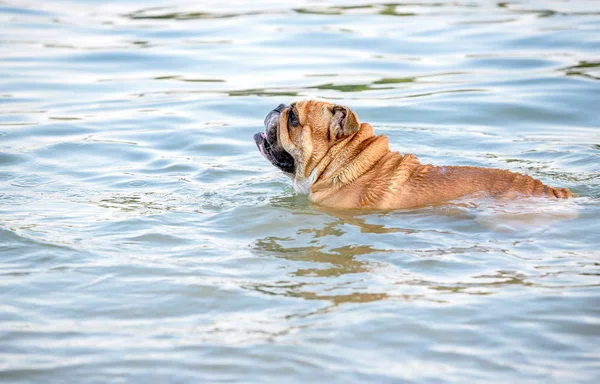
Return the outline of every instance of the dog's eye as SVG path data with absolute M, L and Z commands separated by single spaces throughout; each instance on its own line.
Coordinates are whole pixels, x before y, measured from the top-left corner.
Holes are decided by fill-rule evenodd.
M 299 125 L 299 121 L 298 117 L 292 108 L 290 108 L 288 120 L 288 124 L 294 127 L 295 127 Z

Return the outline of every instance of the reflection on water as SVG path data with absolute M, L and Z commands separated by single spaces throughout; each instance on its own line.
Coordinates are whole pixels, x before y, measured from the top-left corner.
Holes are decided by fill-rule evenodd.
M 342 15 L 346 13 L 360 11 L 371 14 L 378 14 L 390 16 L 415 16 L 415 14 L 410 12 L 401 12 L 397 10 L 404 4 L 364 4 L 366 5 L 312 7 L 287 9 L 283 8 L 276 8 L 260 11 L 234 12 L 169 12 L 168 8 L 158 7 L 140 10 L 130 13 L 125 16 L 135 20 L 173 19 L 178 20 L 209 19 L 231 18 L 247 16 L 255 16 L 273 14 L 278 15 L 285 15 L 291 12 L 302 14 L 331 16 L 332 15 Z M 442 4 L 431 3 L 433 4 L 422 4 L 429 6 L 438 6 Z
M 293 238 L 282 238 L 268 237 L 256 241 L 253 247 L 254 251 L 261 255 L 282 258 L 297 264 L 308 264 L 290 273 L 291 281 L 279 281 L 275 284 L 265 284 L 255 283 L 246 288 L 272 295 L 281 295 L 291 297 L 298 297 L 309 300 L 325 300 L 337 304 L 352 302 L 368 302 L 389 298 L 386 292 L 372 292 L 364 291 L 369 287 L 360 287 L 353 281 L 348 279 L 350 274 L 364 274 L 372 272 L 376 267 L 374 262 L 360 261 L 358 257 L 383 251 L 367 246 L 345 246 L 325 251 L 326 245 L 318 245 L 301 247 L 289 246 L 285 243 L 295 243 Z M 339 237 L 333 225 L 322 230 L 316 237 L 333 235 Z
M 266 377 L 283 382 L 473 382 L 595 382 L 599 374 L 597 363 L 600 276 L 599 249 L 600 150 L 598 1 L 492 2 L 423 1 L 395 3 L 355 1 L 297 2 L 137 1 L 96 3 L 88 0 L 62 2 L 9 1 L 0 4 L 0 248 L 0 378 L 10 382 L 120 381 L 135 382 L 264 382 Z M 257 153 L 252 135 L 261 129 L 266 112 L 282 102 L 313 95 L 350 106 L 379 133 L 387 134 L 393 150 L 415 153 L 423 163 L 487 166 L 531 174 L 547 183 L 571 188 L 580 197 L 569 201 L 465 201 L 404 211 L 338 211 L 312 206 L 306 197 L 296 195 L 288 180 Z
M 589 79 L 596 80 L 600 80 L 600 62 L 591 62 L 583 61 L 576 65 L 567 67 L 562 69 L 566 75 L 571 76 L 580 76 L 585 77 Z
M 421 292 L 432 290 L 442 293 L 458 293 L 472 295 L 488 295 L 502 292 L 503 288 L 512 285 L 539 288 L 545 284 L 531 282 L 535 276 L 504 268 L 493 271 L 468 274 L 457 280 L 451 277 L 438 279 L 433 276 L 411 273 L 411 265 L 428 266 L 450 262 L 465 262 L 465 258 L 476 259 L 475 255 L 492 258 L 498 254 L 527 259 L 498 239 L 498 244 L 490 246 L 482 242 L 476 233 L 486 230 L 513 235 L 507 239 L 513 245 L 531 242 L 529 236 L 537 236 L 564 222 L 577 218 L 583 202 L 556 202 L 550 205 L 543 199 L 532 199 L 519 202 L 484 201 L 476 205 L 470 202 L 399 212 L 342 211 L 313 206 L 314 212 L 306 212 L 312 216 L 321 211 L 328 218 L 315 228 L 312 220 L 307 228 L 298 224 L 305 213 L 296 213 L 297 219 L 280 223 L 290 235 L 286 237 L 268 236 L 255 241 L 251 249 L 259 256 L 280 258 L 295 266 L 286 274 L 287 278 L 276 282 L 247 284 L 246 288 L 267 294 L 330 301 L 334 304 L 394 299 L 411 300 L 417 299 L 447 302 L 447 298 L 440 298 Z M 392 289 L 387 285 L 380 287 L 381 291 L 373 292 L 373 284 L 365 285 L 364 280 L 378 279 L 383 276 L 395 285 L 403 284 L 402 289 Z M 380 261 L 384 256 L 409 267 L 390 270 L 390 266 Z M 352 245 L 334 246 L 334 244 L 347 244 L 345 238 L 353 238 Z M 431 220 L 446 224 L 440 227 L 431 227 Z M 460 234 L 455 231 L 466 227 L 471 233 Z M 595 287 L 598 283 L 584 283 L 581 287 Z M 451 243 L 446 240 L 458 236 L 462 239 Z M 281 198 L 273 201 L 276 206 L 281 206 Z M 405 227 L 399 226 L 407 219 L 410 224 Z M 420 294 L 402 292 L 407 288 Z M 420 221 L 428 222 L 424 228 L 419 225 Z M 361 233 L 362 237 L 352 236 L 352 232 Z M 541 264 L 533 269 L 544 269 Z M 540 278 L 549 277 L 543 273 Z M 351 277 L 356 273 L 360 278 Z

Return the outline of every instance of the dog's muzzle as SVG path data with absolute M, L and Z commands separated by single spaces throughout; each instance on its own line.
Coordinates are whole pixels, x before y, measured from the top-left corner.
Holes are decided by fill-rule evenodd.
M 289 173 L 294 173 L 295 167 L 294 161 L 291 155 L 283 149 L 277 138 L 280 125 L 280 117 L 281 113 L 287 106 L 281 103 L 278 107 L 268 113 L 264 120 L 265 132 L 259 132 L 254 135 L 254 139 L 258 148 L 260 153 L 270 162 L 284 172 Z

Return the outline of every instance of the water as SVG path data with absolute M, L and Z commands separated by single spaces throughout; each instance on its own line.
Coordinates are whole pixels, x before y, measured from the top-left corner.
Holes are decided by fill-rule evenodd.
M 460 383 L 468 382 L 597 383 L 600 375 L 600 4 L 596 1 L 430 1 L 390 4 L 349 1 L 250 2 L 182 1 L 3 1 L 0 5 L 0 381 L 13 383 L 178 382 L 401 382 Z M 252 139 L 268 110 L 309 94 L 347 105 L 389 138 L 393 149 L 416 154 L 424 163 L 486 166 L 528 173 L 551 185 L 569 187 L 580 196 L 571 201 L 457 202 L 443 206 L 392 212 L 331 211 L 311 205 L 305 197 L 295 195 L 288 180 L 260 156 Z

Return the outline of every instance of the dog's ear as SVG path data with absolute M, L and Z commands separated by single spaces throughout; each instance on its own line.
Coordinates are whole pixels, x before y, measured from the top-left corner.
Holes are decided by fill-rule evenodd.
M 356 114 L 346 107 L 337 105 L 333 107 L 332 112 L 333 114 L 330 125 L 330 133 L 332 138 L 337 139 L 341 139 L 357 132 L 360 128 L 360 124 L 356 115 Z

